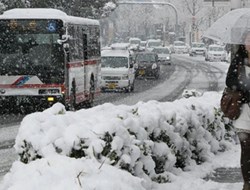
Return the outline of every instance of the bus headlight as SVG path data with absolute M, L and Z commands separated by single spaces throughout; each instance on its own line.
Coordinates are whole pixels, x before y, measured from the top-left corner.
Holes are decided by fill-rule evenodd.
M 155 63 L 152 65 L 152 69 L 156 69 L 157 68 L 157 64 Z
M 49 97 L 47 98 L 48 102 L 53 102 L 54 101 L 54 97 Z

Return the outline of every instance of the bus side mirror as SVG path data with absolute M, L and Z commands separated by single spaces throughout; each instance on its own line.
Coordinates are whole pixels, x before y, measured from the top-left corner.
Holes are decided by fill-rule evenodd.
M 63 34 L 62 39 L 58 39 L 57 42 L 57 43 L 61 45 L 62 44 L 66 42 L 70 39 L 70 36 L 68 35 L 64 35 Z

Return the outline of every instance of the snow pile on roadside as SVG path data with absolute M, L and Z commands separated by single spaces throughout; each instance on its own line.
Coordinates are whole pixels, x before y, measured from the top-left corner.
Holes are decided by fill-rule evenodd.
M 40 167 L 41 162 L 50 162 L 51 157 L 57 156 L 58 159 L 71 159 L 78 163 L 80 168 L 84 169 L 84 162 L 88 160 L 97 160 L 98 166 L 102 163 L 114 166 L 116 170 L 121 169 L 126 170 L 132 174 L 145 180 L 143 184 L 145 188 L 149 188 L 152 181 L 160 183 L 170 182 L 174 180 L 181 170 L 189 171 L 196 166 L 211 160 L 216 153 L 227 150 L 234 143 L 234 134 L 230 122 L 223 117 L 218 107 L 221 94 L 216 92 L 208 92 L 200 97 L 192 97 L 188 99 L 183 99 L 172 102 L 161 103 L 156 101 L 150 101 L 146 103 L 140 102 L 132 106 L 106 104 L 86 110 L 82 110 L 75 112 L 66 112 L 62 104 L 57 104 L 43 112 L 30 114 L 23 119 L 16 141 L 15 147 L 19 155 L 21 161 L 28 164 L 21 167 L 15 167 L 15 165 L 23 165 L 19 162 L 15 163 L 10 172 L 4 180 L 4 184 L 5 190 L 17 184 L 12 181 L 18 181 L 22 179 L 22 175 L 17 175 L 30 166 L 30 164 L 34 165 L 33 170 L 23 177 L 32 179 L 36 175 L 31 174 L 36 171 L 36 167 Z M 83 180 L 87 186 L 93 182 L 81 174 L 80 180 Z M 51 184 L 50 189 L 57 189 L 57 184 L 56 180 Z M 107 174 L 107 183 L 113 184 L 114 182 Z M 63 172 L 55 168 L 54 175 L 56 176 Z M 74 173 L 74 177 L 70 177 L 72 185 L 77 180 Z M 46 170 L 40 177 L 42 181 L 46 176 Z M 133 185 L 129 183 L 127 184 L 132 187 Z M 24 183 L 29 183 L 26 179 Z M 81 189 L 91 189 L 86 187 Z M 98 172 L 96 174 L 92 173 L 94 177 Z M 113 187 L 109 189 L 117 189 Z

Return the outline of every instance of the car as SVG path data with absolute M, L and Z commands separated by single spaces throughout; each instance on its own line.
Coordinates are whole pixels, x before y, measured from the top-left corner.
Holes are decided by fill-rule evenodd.
M 211 45 L 209 45 L 205 55 L 205 61 L 226 61 L 227 59 L 227 54 L 225 50 L 221 45 L 213 44 Z
M 165 63 L 170 65 L 171 63 L 171 52 L 169 48 L 167 47 L 156 47 L 151 51 L 157 53 L 158 57 L 158 61 L 162 62 L 160 63 Z
M 128 47 L 132 50 L 138 50 L 140 46 L 141 40 L 138 38 L 130 38 L 129 41 L 130 47 Z
M 141 41 L 139 49 L 142 51 L 145 51 L 146 47 L 147 41 Z
M 156 53 L 154 52 L 140 52 L 135 54 L 135 61 L 134 65 L 135 69 L 135 75 L 137 78 L 140 77 L 144 77 L 148 78 L 149 77 L 153 77 L 157 80 L 160 76 L 160 65 L 158 61 L 158 57 Z
M 187 44 L 185 42 L 181 41 L 174 41 L 173 45 L 172 49 L 173 47 L 173 53 L 179 54 L 188 53 L 188 49 L 189 49 Z
M 123 49 L 121 43 L 117 45 L 111 46 L 111 49 L 107 50 L 103 50 L 101 53 L 101 87 L 102 91 L 120 91 L 131 92 L 134 90 L 135 76 L 135 72 L 131 53 L 130 52 L 127 44 L 124 44 L 124 48 Z
M 205 44 L 201 42 L 192 42 L 191 45 L 189 52 L 189 55 L 192 56 L 200 55 L 205 56 L 206 48 Z
M 162 45 L 162 41 L 159 39 L 149 39 L 148 41 L 147 39 L 146 49 L 144 50 L 148 51 L 152 51 L 155 47 L 161 47 Z

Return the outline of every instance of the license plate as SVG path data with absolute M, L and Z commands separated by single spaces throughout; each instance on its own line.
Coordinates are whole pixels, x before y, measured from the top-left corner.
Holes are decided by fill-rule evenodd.
M 17 100 L 17 103 L 28 103 L 29 101 L 27 97 L 18 96 L 16 100 Z
M 139 75 L 145 75 L 145 70 L 139 70 Z
M 115 89 L 116 88 L 116 84 L 114 83 L 110 83 L 108 86 L 109 89 Z

